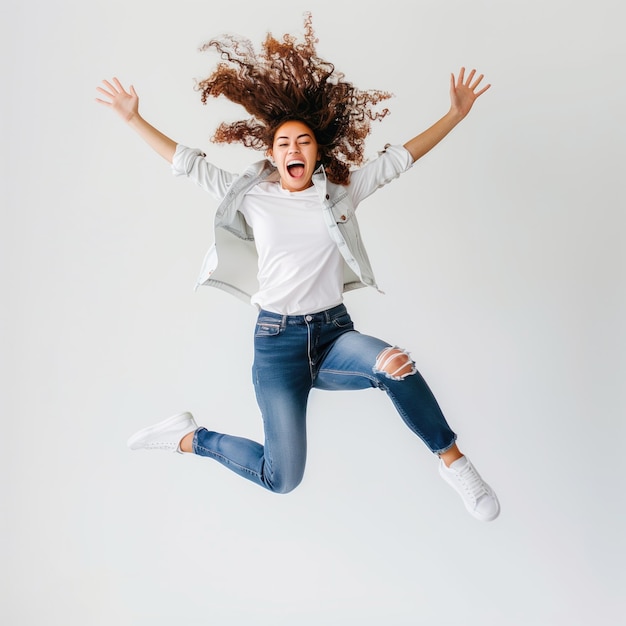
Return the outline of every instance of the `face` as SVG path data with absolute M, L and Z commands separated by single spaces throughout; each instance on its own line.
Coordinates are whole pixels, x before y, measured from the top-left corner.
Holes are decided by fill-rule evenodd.
M 275 161 L 281 180 L 282 187 L 292 192 L 306 189 L 312 185 L 312 176 L 320 156 L 317 142 L 313 132 L 307 125 L 299 121 L 288 121 L 281 125 L 275 133 L 272 148 L 267 152 Z

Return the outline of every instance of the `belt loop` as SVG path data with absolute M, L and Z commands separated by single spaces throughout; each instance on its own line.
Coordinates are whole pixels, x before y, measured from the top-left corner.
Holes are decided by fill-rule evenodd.
M 282 315 L 281 320 L 281 331 L 284 331 L 286 327 L 287 321 L 287 315 Z

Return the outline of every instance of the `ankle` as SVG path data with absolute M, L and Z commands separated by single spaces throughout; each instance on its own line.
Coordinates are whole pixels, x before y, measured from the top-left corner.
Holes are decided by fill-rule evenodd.
M 452 444 L 454 445 L 444 452 L 440 453 L 439 456 L 447 467 L 448 467 L 454 462 L 464 456 L 461 452 L 456 444 Z
M 184 436 L 181 440 L 179 444 L 180 450 L 185 453 L 193 453 L 193 440 L 195 431 L 193 431 Z

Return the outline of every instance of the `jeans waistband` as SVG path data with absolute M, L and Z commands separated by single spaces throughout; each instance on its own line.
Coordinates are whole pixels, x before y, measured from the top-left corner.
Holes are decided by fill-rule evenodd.
M 343 303 L 329 309 L 314 313 L 299 315 L 285 315 L 261 309 L 258 315 L 259 320 L 280 322 L 283 326 L 289 324 L 293 325 L 304 324 L 314 322 L 323 322 L 328 323 L 339 316 L 346 314 L 347 310 Z

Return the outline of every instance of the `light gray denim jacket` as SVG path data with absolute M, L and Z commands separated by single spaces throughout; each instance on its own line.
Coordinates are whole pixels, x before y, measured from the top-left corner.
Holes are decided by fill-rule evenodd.
M 220 201 L 214 219 L 214 242 L 205 257 L 195 287 L 206 285 L 220 288 L 240 298 L 249 304 L 251 296 L 258 290 L 258 259 L 252 230 L 238 210 L 247 191 L 262 181 L 280 180 L 276 168 L 266 159 L 252 164 L 240 175 L 225 171 L 208 162 L 203 151 L 178 145 L 173 159 L 172 168 L 174 176 L 187 176 Z M 355 213 L 356 208 L 361 201 L 411 167 L 413 163 L 410 153 L 403 146 L 388 146 L 377 157 L 359 169 L 351 172 L 349 185 L 337 185 L 328 181 L 321 165 L 313 175 L 313 182 L 319 196 L 326 225 L 344 260 L 344 291 L 369 286 L 378 289 L 370 262 L 361 237 Z

